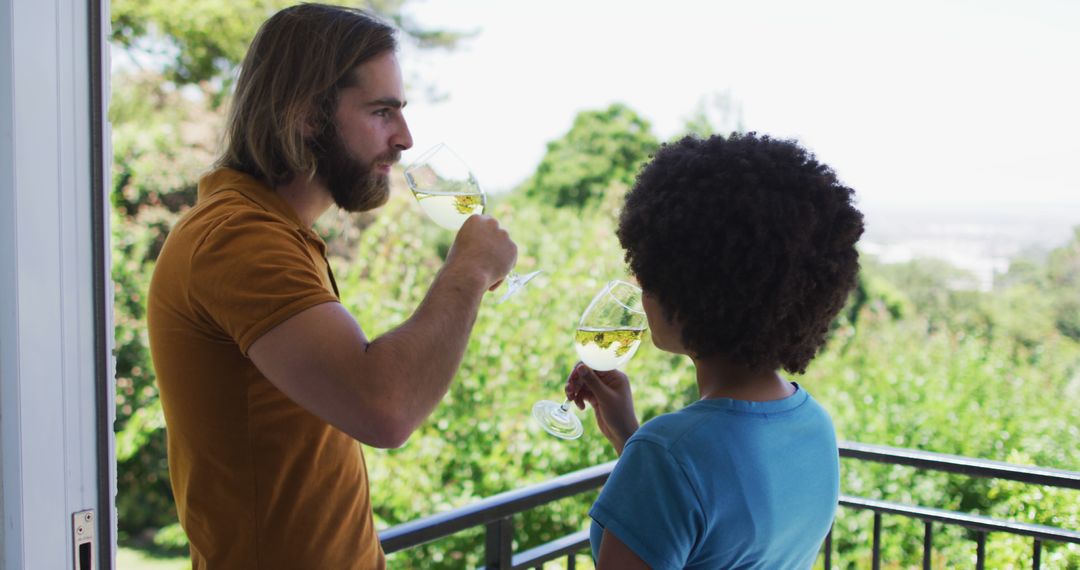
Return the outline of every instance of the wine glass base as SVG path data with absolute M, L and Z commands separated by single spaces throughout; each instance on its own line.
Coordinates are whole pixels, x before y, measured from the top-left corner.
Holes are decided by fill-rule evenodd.
M 504 302 L 521 289 L 530 281 L 542 272 L 542 270 L 538 270 L 527 274 L 508 276 L 506 280 L 507 291 L 502 296 L 499 300 L 498 303 Z
M 579 438 L 583 432 L 583 427 L 581 421 L 572 411 L 565 409 L 557 402 L 544 400 L 536 403 L 532 409 L 532 415 L 549 434 L 562 439 L 570 440 Z

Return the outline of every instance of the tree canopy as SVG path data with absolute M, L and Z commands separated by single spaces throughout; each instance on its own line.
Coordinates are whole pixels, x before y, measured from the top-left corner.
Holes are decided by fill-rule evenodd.
M 218 81 L 228 84 L 233 70 L 241 61 L 255 32 L 264 20 L 279 9 L 298 3 L 293 0 L 245 0 L 241 1 L 195 0 L 180 2 L 165 0 L 113 0 L 111 4 L 112 24 L 111 41 L 122 49 L 163 58 L 165 62 L 162 71 L 165 78 L 179 85 Z M 391 22 L 408 38 L 422 48 L 453 48 L 467 33 L 421 27 L 403 12 L 407 0 L 369 0 L 362 2 L 343 2 L 349 5 L 365 8 Z
M 546 153 L 532 178 L 525 183 L 525 194 L 558 207 L 572 206 L 581 207 L 593 202 L 613 187 L 625 189 L 631 185 L 640 167 L 659 146 L 659 140 L 652 134 L 650 123 L 624 104 L 616 103 L 603 110 L 586 111 L 579 113 L 565 136 L 548 144 Z

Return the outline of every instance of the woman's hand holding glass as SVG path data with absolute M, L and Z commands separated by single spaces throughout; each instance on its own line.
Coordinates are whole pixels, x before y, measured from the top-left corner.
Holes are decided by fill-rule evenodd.
M 578 363 L 568 377 L 565 393 L 568 400 L 575 403 L 579 409 L 584 410 L 586 401 L 593 407 L 598 427 L 620 455 L 627 440 L 640 426 L 633 404 L 633 398 L 629 380 L 626 374 L 618 370 L 595 371 L 583 363 Z
M 615 280 L 606 284 L 592 300 L 581 316 L 574 334 L 574 346 L 583 363 L 592 371 L 611 371 L 624 364 L 632 358 L 643 339 L 648 323 L 641 302 L 642 290 L 635 285 L 619 280 Z M 533 416 L 548 433 L 562 439 L 576 439 L 584 432 L 580 421 L 570 409 L 570 393 L 567 391 L 567 399 L 562 403 L 546 400 L 537 402 L 532 409 Z M 606 422 L 606 426 L 616 428 L 616 432 L 623 432 L 628 424 L 620 411 L 620 420 L 616 422 Z M 632 401 L 627 384 L 626 394 L 632 416 Z M 612 405 L 613 414 L 618 407 L 625 411 L 625 406 Z M 580 363 L 571 376 L 581 368 Z M 621 444 L 617 444 L 617 449 L 621 450 Z

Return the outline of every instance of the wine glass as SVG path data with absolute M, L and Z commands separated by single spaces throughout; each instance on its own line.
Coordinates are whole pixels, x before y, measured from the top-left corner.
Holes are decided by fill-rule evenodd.
M 440 143 L 425 152 L 405 170 L 405 178 L 420 207 L 430 219 L 443 228 L 456 232 L 470 216 L 484 213 L 487 197 L 468 166 L 445 143 Z M 541 271 L 535 271 L 522 276 L 512 270 L 506 277 L 507 291 L 498 301 L 503 302 L 523 287 Z
M 595 370 L 604 371 L 612 370 L 621 366 L 631 359 L 640 345 L 647 327 L 647 319 L 641 303 L 642 290 L 634 285 L 618 279 L 607 283 L 593 299 L 582 314 L 574 335 L 574 346 L 583 363 Z M 566 399 L 562 404 L 548 400 L 537 402 L 532 409 L 533 416 L 548 433 L 563 439 L 576 439 L 582 434 L 583 428 L 580 420 L 571 409 L 570 400 Z

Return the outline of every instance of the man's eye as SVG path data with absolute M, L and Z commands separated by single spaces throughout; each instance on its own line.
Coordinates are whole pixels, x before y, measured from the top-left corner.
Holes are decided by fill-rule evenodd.
M 390 113 L 390 109 L 380 109 L 374 112 L 375 115 L 383 118 L 388 117 Z

